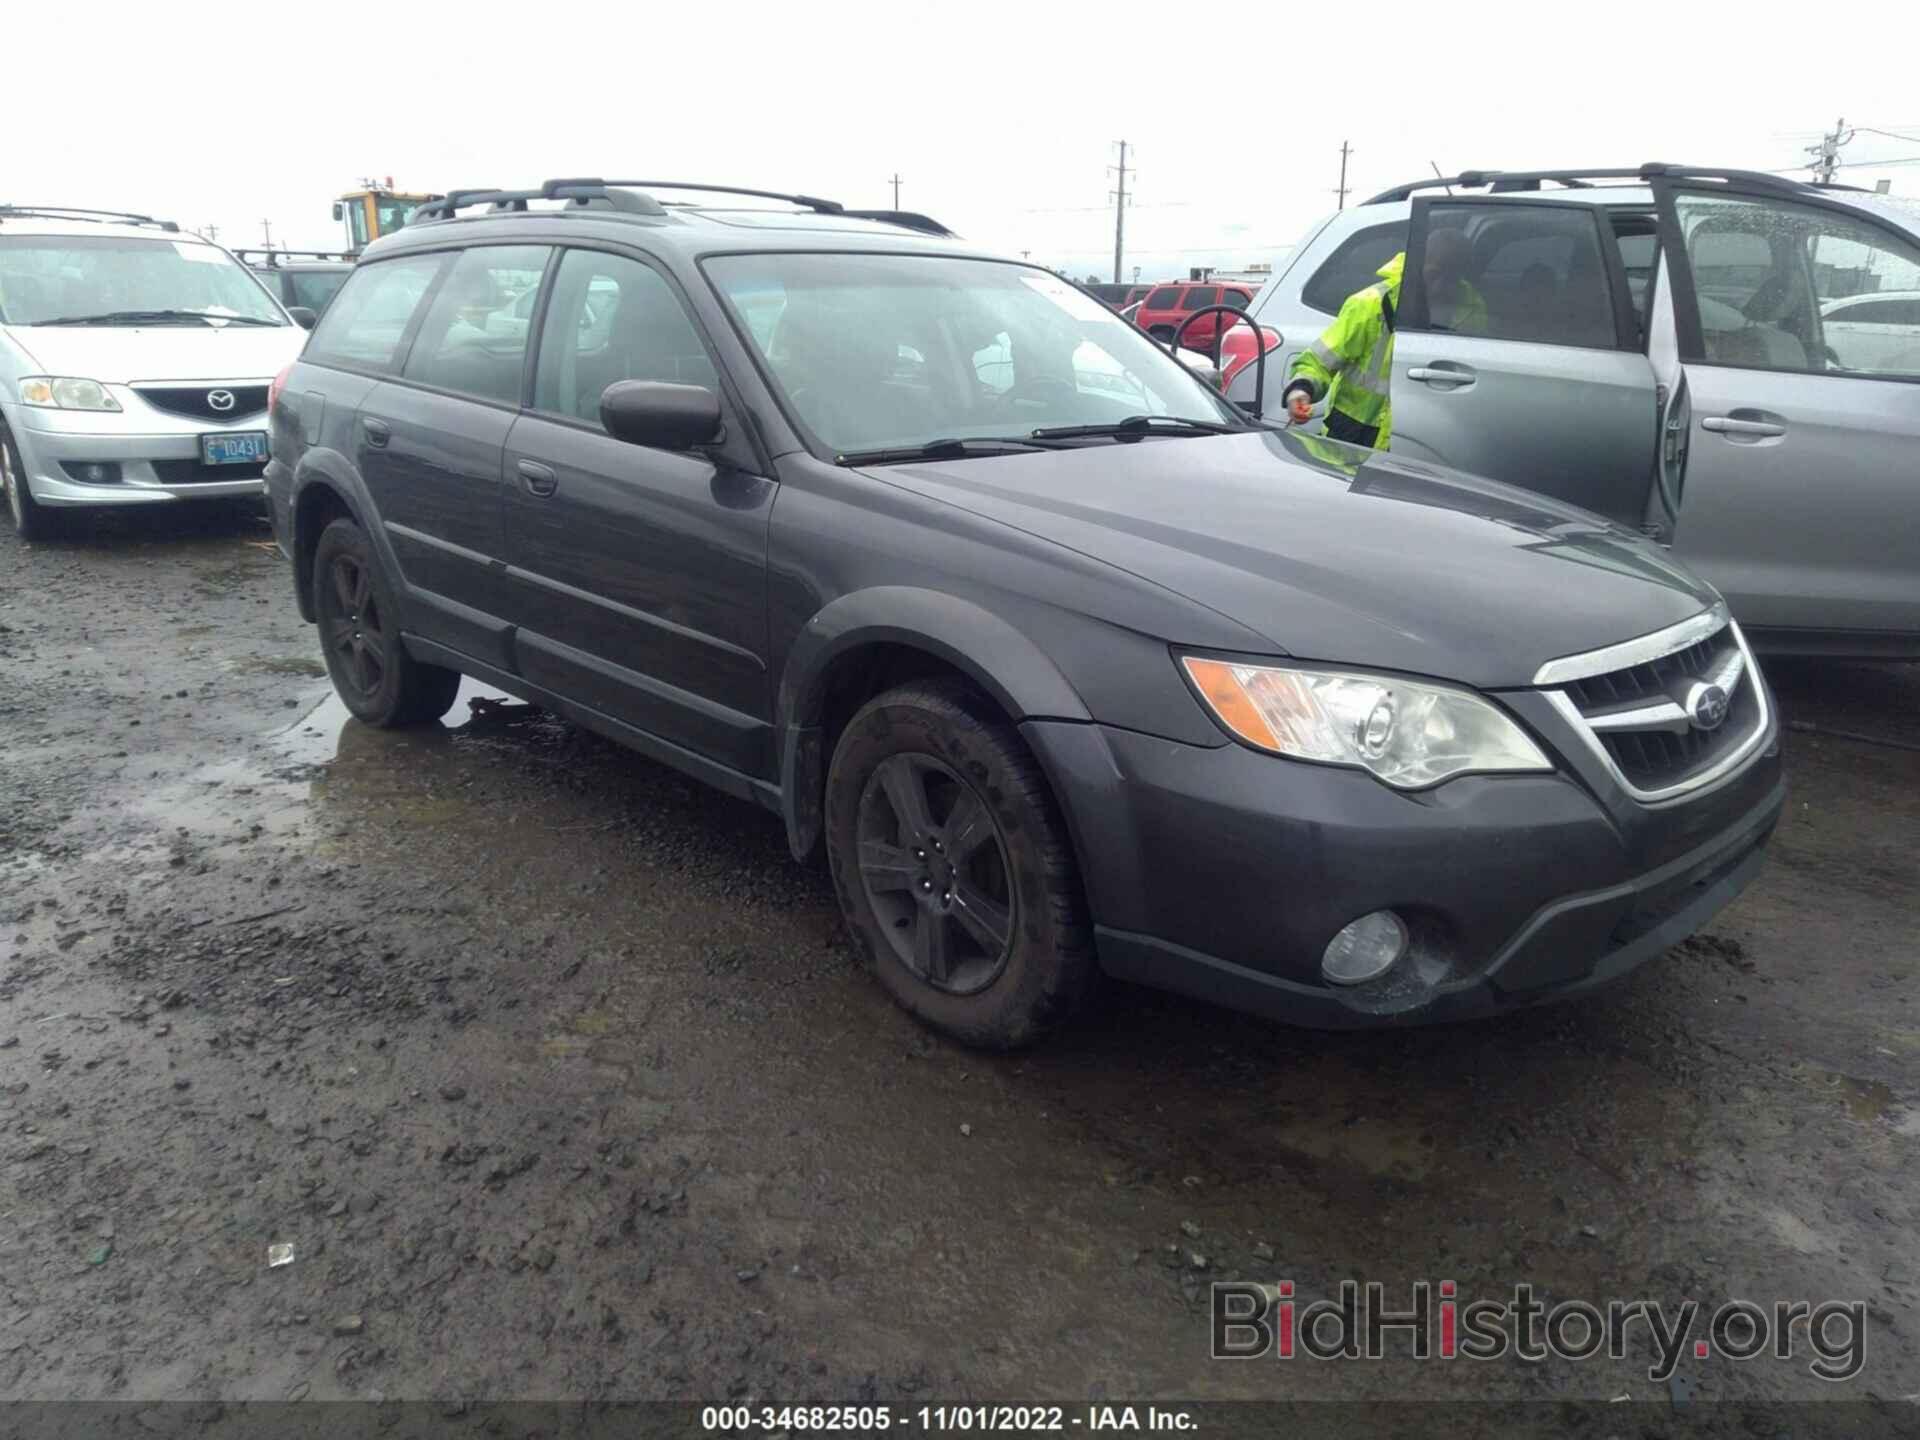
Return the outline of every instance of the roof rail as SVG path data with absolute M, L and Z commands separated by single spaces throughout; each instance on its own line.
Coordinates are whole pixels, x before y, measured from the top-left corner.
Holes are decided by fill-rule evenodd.
M 546 181 L 537 189 L 507 190 L 491 187 L 456 189 L 417 208 L 408 223 L 412 225 L 455 218 L 458 210 L 484 205 L 494 212 L 526 212 L 530 200 L 563 200 L 583 209 L 597 202 L 624 213 L 661 217 L 668 213 L 652 197 L 622 186 L 620 182 L 608 182 L 595 178 L 567 178 Z
M 1657 178 L 1736 180 L 1744 184 L 1781 193 L 1802 193 L 1810 187 L 1803 181 L 1759 171 L 1678 165 L 1651 161 L 1635 168 L 1598 168 L 1528 171 L 1470 170 L 1453 176 L 1422 179 L 1384 191 L 1363 202 L 1370 205 L 1408 200 L 1417 192 L 1437 188 L 1485 189 L 1491 194 L 1537 191 L 1547 182 L 1570 188 L 1587 188 L 1597 180 L 1635 180 L 1647 183 Z
M 11 218 L 34 218 L 83 220 L 94 223 L 118 223 L 153 227 L 169 233 L 179 233 L 180 226 L 175 222 L 135 213 L 65 207 L 0 204 L 0 221 Z
M 257 261 L 269 268 L 278 268 L 283 261 L 290 259 L 301 259 L 353 263 L 357 257 L 353 252 L 332 252 L 308 250 L 245 248 L 237 248 L 230 252 L 244 263 L 251 265 Z
M 651 192 L 658 190 L 687 191 L 782 201 L 813 212 L 892 224 L 934 235 L 952 236 L 954 232 L 925 214 L 895 210 L 849 210 L 836 201 L 813 196 L 715 184 L 645 180 L 608 180 L 596 177 L 549 179 L 536 189 L 511 191 L 494 188 L 457 189 L 416 209 L 409 225 L 453 219 L 460 209 L 486 205 L 495 213 L 523 213 L 531 200 L 567 200 L 583 208 L 598 202 L 623 213 L 662 217 L 670 212 Z
M 846 210 L 838 212 L 846 217 L 892 224 L 942 237 L 952 237 L 956 234 L 943 224 L 922 213 L 883 209 L 869 210 Z

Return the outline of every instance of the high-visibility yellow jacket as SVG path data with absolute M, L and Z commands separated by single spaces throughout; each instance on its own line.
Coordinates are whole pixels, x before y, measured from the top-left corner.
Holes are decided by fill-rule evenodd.
M 1399 304 L 1405 256 L 1402 251 L 1379 268 L 1380 281 L 1347 298 L 1334 322 L 1290 367 L 1287 390 L 1304 385 L 1315 402 L 1325 398 L 1329 406 L 1360 425 L 1378 428 L 1375 449 L 1388 449 L 1391 432 L 1390 384 L 1394 350 L 1393 312 Z M 1485 300 L 1472 285 L 1461 279 L 1450 329 L 1475 333 L 1487 327 Z

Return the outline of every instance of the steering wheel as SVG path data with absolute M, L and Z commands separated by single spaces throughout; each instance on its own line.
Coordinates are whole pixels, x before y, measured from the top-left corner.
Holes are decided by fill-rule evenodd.
M 998 396 L 1002 401 L 1011 404 L 1027 398 L 1043 403 L 1050 394 L 1056 395 L 1063 391 L 1069 396 L 1077 394 L 1077 389 L 1071 382 L 1054 377 L 1035 377 L 1018 381 Z

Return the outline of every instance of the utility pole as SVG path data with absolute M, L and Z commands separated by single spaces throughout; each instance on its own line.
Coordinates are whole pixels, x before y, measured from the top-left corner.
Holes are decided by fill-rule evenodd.
M 1851 140 L 1855 132 L 1847 128 L 1842 117 L 1832 132 L 1823 135 L 1819 144 L 1807 147 L 1806 153 L 1814 157 L 1812 167 L 1814 183 L 1823 185 L 1831 184 L 1839 167 L 1839 148 Z
M 218 239 L 219 227 L 215 224 L 210 223 L 204 227 L 203 233 L 209 241 L 216 243 Z
M 897 173 L 890 179 L 893 193 L 893 210 L 899 210 L 901 177 Z
M 1338 210 L 1344 210 L 1345 195 L 1350 192 L 1346 182 L 1348 156 L 1351 153 L 1349 143 L 1343 140 L 1340 150 L 1341 161 L 1340 166 L 1340 181 L 1336 192 L 1338 199 Z
M 1116 222 L 1113 279 L 1113 283 L 1121 283 L 1124 246 L 1124 216 L 1128 201 L 1126 189 L 1126 180 L 1128 172 L 1127 157 L 1128 143 L 1122 139 L 1119 143 L 1119 165 L 1109 169 L 1117 169 L 1118 189 L 1109 195 L 1116 200 Z
M 266 249 L 271 250 L 273 246 L 270 221 L 263 218 L 262 223 Z

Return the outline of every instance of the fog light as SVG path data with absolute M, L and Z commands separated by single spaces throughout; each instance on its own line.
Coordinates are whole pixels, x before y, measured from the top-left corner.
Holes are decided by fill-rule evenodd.
M 121 465 L 117 462 L 79 462 L 70 461 L 62 463 L 70 477 L 82 483 L 95 484 L 107 484 L 118 483 L 121 479 Z
M 1322 972 L 1325 979 L 1336 985 L 1358 985 L 1374 979 L 1388 971 L 1407 951 L 1410 933 L 1401 918 L 1391 910 L 1381 910 L 1360 917 L 1339 931 L 1328 944 L 1323 955 Z

